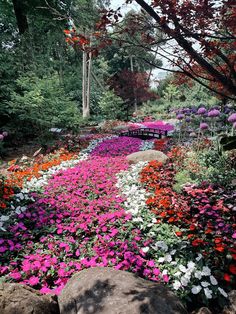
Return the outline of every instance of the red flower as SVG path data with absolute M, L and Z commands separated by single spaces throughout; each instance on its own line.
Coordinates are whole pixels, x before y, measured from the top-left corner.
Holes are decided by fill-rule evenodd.
M 180 237 L 181 235 L 182 237 L 182 232 L 180 231 L 176 231 L 175 234 Z
M 236 265 L 235 264 L 231 264 L 229 267 L 229 271 L 233 274 L 236 275 Z
M 225 273 L 224 276 L 224 280 L 228 282 L 232 281 L 231 280 L 231 278 L 229 274 Z

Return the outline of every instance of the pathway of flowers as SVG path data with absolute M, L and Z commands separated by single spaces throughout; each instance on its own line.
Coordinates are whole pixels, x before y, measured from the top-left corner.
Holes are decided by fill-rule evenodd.
M 233 245 L 235 222 L 229 221 L 230 214 L 227 204 L 223 204 L 218 197 L 212 198 L 214 191 L 209 187 L 202 187 L 202 190 L 194 187 L 186 188 L 186 195 L 178 195 L 172 190 L 174 170 L 174 163 L 178 161 L 176 149 L 171 149 L 169 162 L 163 166 L 157 162 L 141 163 L 129 168 L 124 156 L 135 151 L 149 149 L 153 147 L 166 149 L 166 141 L 145 141 L 125 137 L 119 138 L 110 136 L 91 141 L 88 147 L 79 153 L 40 173 L 23 184 L 23 189 L 15 195 L 14 201 L 11 205 L 14 212 L 14 223 L 7 226 L 0 241 L 1 264 L 0 273 L 6 280 L 27 284 L 38 289 L 43 293 L 59 293 L 73 273 L 89 267 L 100 266 L 112 266 L 117 269 L 128 270 L 150 280 L 165 282 L 181 296 L 204 303 L 216 298 L 221 301 L 228 296 L 222 286 L 227 289 L 225 282 L 233 284 L 233 277 L 235 273 L 235 249 Z M 192 200 L 196 201 L 193 206 Z

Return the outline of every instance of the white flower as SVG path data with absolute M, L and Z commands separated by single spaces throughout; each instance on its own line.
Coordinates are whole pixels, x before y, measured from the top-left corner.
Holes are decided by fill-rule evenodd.
M 210 276 L 211 275 L 211 271 L 209 267 L 205 266 L 204 266 L 202 270 L 202 275 L 205 276 Z
M 218 283 L 215 277 L 211 275 L 210 277 L 210 281 L 212 285 L 217 285 Z
M 165 261 L 167 262 L 171 262 L 172 260 L 172 258 L 170 254 L 166 254 L 165 257 Z
M 171 253 L 169 254 L 174 255 L 176 252 L 176 250 L 173 250 L 169 252 Z
M 208 288 L 204 288 L 204 292 L 207 299 L 211 299 L 212 297 L 212 290 L 211 290 Z
M 165 258 L 164 257 L 160 257 L 158 260 L 159 263 L 163 263 L 165 260 Z
M 165 269 L 162 271 L 162 275 L 167 275 L 168 274 L 168 270 Z
M 181 285 L 180 281 L 176 280 L 175 280 L 173 284 L 173 288 L 176 290 L 178 290 L 181 286 Z
M 168 251 L 168 247 L 166 243 L 163 241 L 158 241 L 157 243 L 156 241 L 156 246 L 161 248 L 162 250 L 167 251 Z
M 202 275 L 201 271 L 196 271 L 194 275 L 195 277 L 196 278 L 200 280 L 201 280 L 202 276 Z
M 218 287 L 219 292 L 225 297 L 226 297 L 227 299 L 228 295 L 222 288 Z
M 147 253 L 149 251 L 149 247 L 144 247 L 143 249 L 142 247 L 142 251 L 145 253 Z
M 200 283 L 202 284 L 201 285 L 204 287 L 207 287 L 211 284 L 208 282 L 204 281 Z
M 173 275 L 178 277 L 182 275 L 183 274 L 179 271 L 175 273 L 175 274 Z
M 191 291 L 193 294 L 197 294 L 201 291 L 202 287 L 198 285 L 199 286 L 193 286 L 191 290 Z
M 187 268 L 183 265 L 179 265 L 180 272 L 181 271 L 185 273 L 187 270 Z
M 189 282 L 189 278 L 188 278 L 184 276 L 180 279 L 182 285 L 185 286 L 187 286 Z
M 5 222 L 9 220 L 9 216 L 3 215 L 0 217 L 0 221 L 3 222 Z
M 196 265 L 194 262 L 190 261 L 189 263 L 188 261 L 187 267 L 188 265 L 188 269 L 192 271 L 192 269 L 193 271 Z
M 198 253 L 198 258 L 197 256 L 196 261 L 200 261 L 202 258 L 203 257 L 202 254 Z

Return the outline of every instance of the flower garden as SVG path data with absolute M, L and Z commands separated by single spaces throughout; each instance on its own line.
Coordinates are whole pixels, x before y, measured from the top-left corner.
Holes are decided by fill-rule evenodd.
M 203 156 L 213 152 L 214 141 L 205 138 L 201 131 L 205 128 L 199 127 L 201 135 L 186 145 L 180 145 L 178 131 L 175 138 L 154 139 L 145 141 L 137 138 L 121 137 L 111 134 L 99 134 L 81 137 L 80 144 L 72 151 L 65 147 L 35 158 L 29 163 L 19 165 L 13 160 L 9 165 L 7 177 L 2 178 L 0 189 L 1 201 L 0 234 L 0 249 L 1 259 L 0 272 L 2 280 L 28 285 L 45 293 L 59 294 L 72 274 L 86 268 L 98 266 L 107 267 L 133 272 L 146 279 L 166 284 L 187 304 L 190 310 L 205 304 L 217 312 L 217 308 L 222 308 L 227 302 L 229 292 L 235 288 L 236 278 L 236 250 L 235 243 L 236 235 L 235 206 L 236 192 L 227 184 L 217 184 L 211 178 L 212 172 L 207 174 Z M 125 157 L 131 153 L 152 149 L 166 153 L 170 159 L 164 164 L 157 161 L 143 162 L 130 166 Z M 181 130 L 184 117 L 184 113 L 177 113 L 180 123 L 176 126 Z M 234 164 L 236 156 L 230 153 L 226 157 Z M 202 115 L 199 111 L 198 122 L 202 124 Z M 216 168 L 214 172 L 213 178 L 217 179 Z

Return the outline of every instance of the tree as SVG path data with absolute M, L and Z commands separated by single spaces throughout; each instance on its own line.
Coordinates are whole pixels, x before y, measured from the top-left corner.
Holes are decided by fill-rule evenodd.
M 175 49 L 176 58 L 174 64 L 178 65 L 184 74 L 200 82 L 206 81 L 216 83 L 222 86 L 222 90 L 229 96 L 236 98 L 236 75 L 235 62 L 236 60 L 235 47 L 236 8 L 233 0 L 219 1 L 205 1 L 197 0 L 191 1 L 187 0 L 185 1 L 167 0 L 153 1 L 151 6 L 145 0 L 135 0 L 142 8 L 146 12 L 153 18 L 163 32 L 167 35 L 168 39 L 174 39 L 178 45 Z M 201 72 L 196 72 L 196 66 L 201 69 Z M 218 90 L 212 87 L 208 84 L 211 89 Z
M 158 55 L 168 59 L 174 68 L 166 70 L 185 75 L 217 93 L 230 98 L 236 99 L 236 74 L 235 63 L 236 59 L 235 48 L 236 9 L 235 5 L 235 1 L 229 0 L 218 1 L 214 0 L 205 1 L 199 0 L 187 0 L 183 1 L 177 0 L 155 0 L 151 2 L 140 0 L 134 0 L 142 9 L 142 10 L 152 18 L 152 22 L 147 29 L 143 29 L 143 33 L 149 38 L 149 43 L 155 44 L 155 39 L 149 34 L 156 28 L 164 34 L 164 41 L 169 45 L 159 46 Z M 126 0 L 126 3 L 131 3 L 133 0 Z

